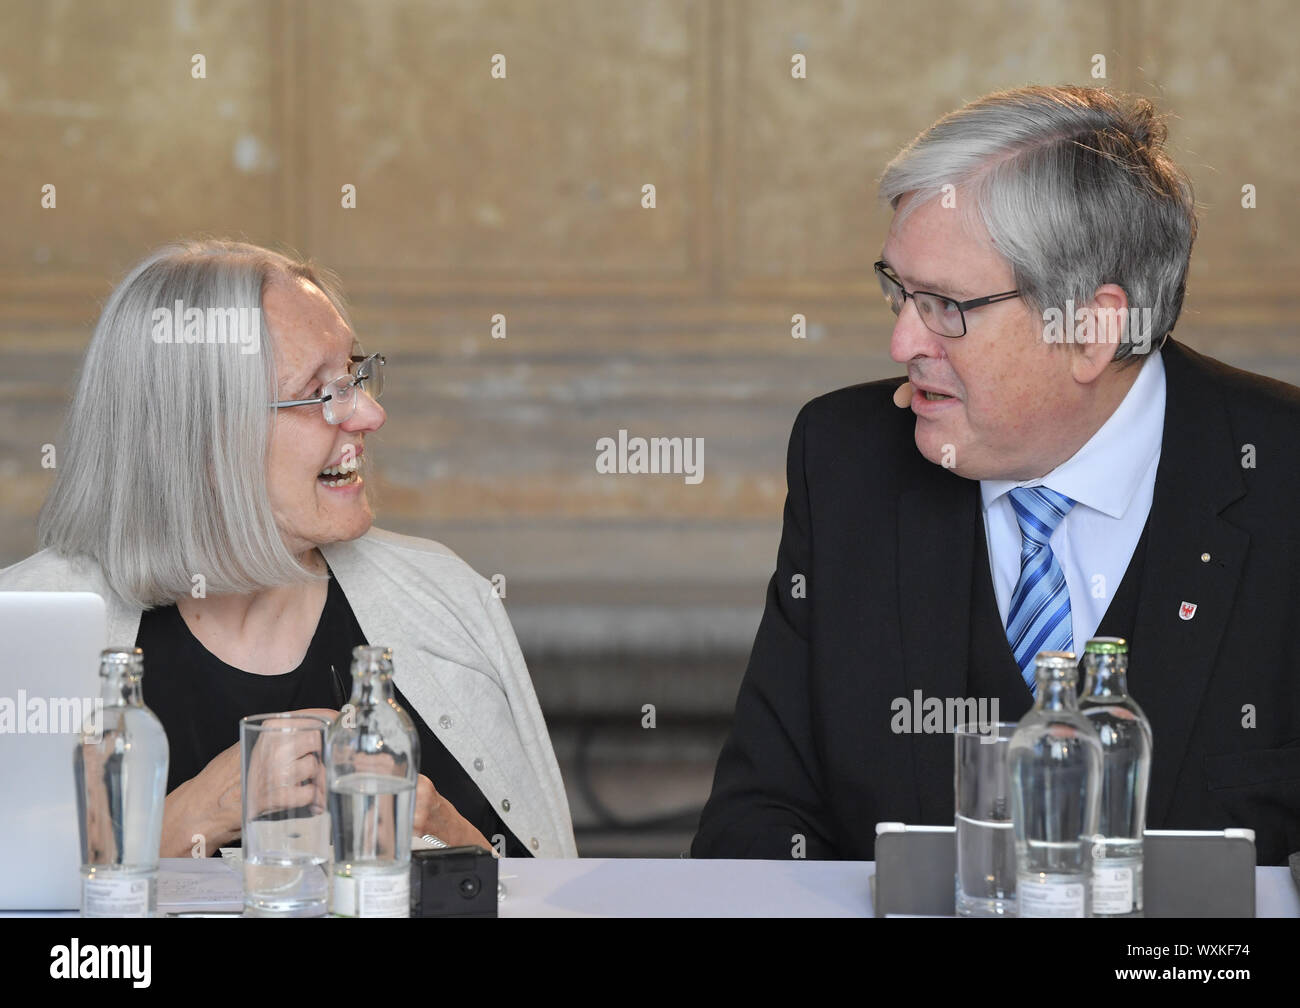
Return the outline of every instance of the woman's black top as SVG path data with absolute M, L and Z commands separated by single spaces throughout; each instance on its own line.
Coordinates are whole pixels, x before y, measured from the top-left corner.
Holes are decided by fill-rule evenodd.
M 368 643 L 341 587 L 331 573 L 326 603 L 305 657 L 297 668 L 282 675 L 261 675 L 238 669 L 217 659 L 193 636 L 175 605 L 144 611 L 135 643 L 144 653 L 143 699 L 160 719 L 169 743 L 168 793 L 200 772 L 212 758 L 239 741 L 239 719 L 247 715 L 311 708 L 341 709 L 351 695 L 351 655 L 354 647 Z M 410 717 L 420 738 L 420 772 L 432 780 L 439 793 L 489 840 L 497 833 L 505 837 L 505 856 L 531 856 L 531 852 L 513 835 L 475 784 L 394 684 L 394 698 Z

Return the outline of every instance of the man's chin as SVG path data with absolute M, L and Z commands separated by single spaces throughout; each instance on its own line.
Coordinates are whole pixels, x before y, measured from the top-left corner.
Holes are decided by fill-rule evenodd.
M 970 465 L 969 451 L 964 460 L 960 450 L 954 445 L 946 443 L 936 448 L 924 446 L 918 441 L 917 446 L 920 453 L 927 461 L 943 468 L 956 476 L 970 480 L 997 480 L 1030 478 L 1003 473 L 985 464 Z
M 921 425 L 918 421 L 918 426 L 915 436 L 915 442 L 919 452 L 926 460 L 945 469 L 952 471 L 957 475 L 964 475 L 960 468 L 960 454 L 957 447 L 954 443 L 935 438 L 929 432 L 922 434 Z

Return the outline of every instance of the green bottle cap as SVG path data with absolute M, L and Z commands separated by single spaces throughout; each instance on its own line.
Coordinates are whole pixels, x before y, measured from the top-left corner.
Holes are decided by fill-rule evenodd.
M 1085 654 L 1102 654 L 1111 655 L 1128 653 L 1128 643 L 1124 638 L 1114 637 L 1099 637 L 1090 639 L 1085 646 Z

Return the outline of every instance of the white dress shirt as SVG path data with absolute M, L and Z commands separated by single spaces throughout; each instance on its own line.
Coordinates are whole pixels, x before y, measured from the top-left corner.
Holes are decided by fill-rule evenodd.
M 1084 643 L 1095 633 L 1125 573 L 1146 522 L 1152 501 L 1163 432 L 1166 384 L 1162 360 L 1158 351 L 1142 364 L 1139 376 L 1111 417 L 1076 454 L 1042 478 L 1026 481 L 980 480 L 991 572 L 1000 616 L 1005 628 L 1011 600 L 1020 572 L 1022 536 L 1008 492 L 1014 488 L 1044 486 L 1076 501 L 1053 533 L 1049 543 L 1065 576 L 1070 602 L 1074 651 L 1081 654 Z

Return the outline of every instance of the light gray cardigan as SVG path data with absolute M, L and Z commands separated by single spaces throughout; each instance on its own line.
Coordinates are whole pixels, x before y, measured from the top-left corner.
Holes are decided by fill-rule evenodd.
M 520 649 L 502 603 L 488 582 L 442 544 L 373 528 L 359 539 L 320 547 L 345 594 L 369 643 L 392 647 L 396 683 L 431 730 L 472 779 L 516 836 L 538 857 L 575 857 L 577 852 L 566 795 L 544 720 Z M 0 572 L 0 590 L 94 591 L 107 602 L 108 646 L 134 646 L 142 612 L 112 591 L 97 564 L 85 559 L 70 560 L 46 549 Z M 146 673 L 155 677 L 169 672 L 150 665 L 146 654 Z

